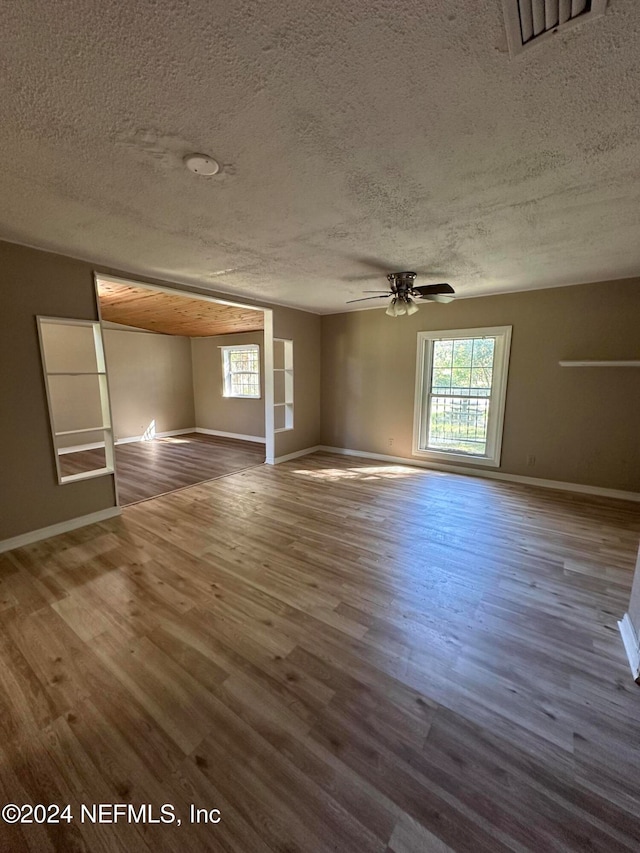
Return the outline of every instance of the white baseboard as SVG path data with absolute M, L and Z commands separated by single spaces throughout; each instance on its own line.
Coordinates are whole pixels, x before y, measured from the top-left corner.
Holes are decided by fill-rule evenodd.
M 273 457 L 265 459 L 266 464 L 278 464 L 298 458 L 325 449 L 321 446 L 317 445 L 317 446 L 310 447 L 281 456 L 273 458 Z
M 121 514 L 121 507 L 112 507 L 78 517 L 43 528 L 25 533 L 11 538 L 0 541 L 0 553 L 18 548 L 91 524 L 106 520 Z
M 204 434 L 216 436 L 265 444 L 266 442 L 265 437 L 240 434 L 197 427 L 193 431 Z
M 322 445 L 316 449 L 325 452 L 371 459 L 471 476 L 520 483 L 545 488 L 619 499 L 636 502 L 640 502 L 640 493 L 574 483 L 518 475 L 483 469 L 474 469 L 463 466 L 446 464 L 408 458 Z
M 233 433 L 196 427 L 158 432 L 155 433 L 154 438 L 161 438 L 182 435 L 190 433 L 199 433 L 265 444 L 266 441 L 264 437 Z M 65 454 L 79 452 L 101 448 L 105 446 L 104 441 L 72 446 L 58 449 L 60 454 Z M 143 434 L 115 439 L 115 446 L 130 443 L 154 440 L 152 439 L 145 439 Z
M 160 432 L 156 432 L 153 437 L 156 438 L 161 438 L 193 433 L 197 431 L 195 427 Z M 145 434 L 140 435 L 115 439 L 115 445 L 154 440 L 150 438 L 145 439 Z
M 636 682 L 640 684 L 640 641 L 637 635 L 628 613 L 625 613 L 622 620 L 617 623 L 620 631 L 627 655 L 633 678 Z
M 103 448 L 105 445 L 104 441 L 97 442 L 60 448 L 57 452 L 61 455 Z M 154 433 L 154 438 L 160 438 L 186 434 L 196 432 L 196 427 Z M 114 443 L 117 445 L 153 440 L 151 439 L 145 439 L 144 435 L 133 436 L 116 439 Z

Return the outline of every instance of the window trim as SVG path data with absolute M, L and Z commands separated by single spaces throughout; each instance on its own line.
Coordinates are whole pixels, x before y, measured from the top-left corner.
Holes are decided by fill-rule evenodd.
M 500 467 L 503 435 L 511 340 L 512 326 L 499 326 L 467 329 L 427 331 L 419 332 L 417 338 L 416 380 L 414 403 L 414 422 L 412 455 L 431 460 L 461 462 L 472 465 Z M 430 392 L 430 379 L 433 348 L 432 343 L 437 340 L 465 339 L 495 336 L 496 341 L 487 433 L 486 453 L 482 456 L 439 450 L 428 450 L 419 446 L 425 420 L 429 414 L 429 406 L 423 404 Z
M 262 399 L 262 383 L 261 368 L 260 345 L 256 343 L 251 344 L 225 345 L 220 345 L 222 364 L 222 396 L 226 399 L 257 400 Z M 246 351 L 253 350 L 257 351 L 258 357 L 258 369 L 257 373 L 258 381 L 258 395 L 240 394 L 231 393 L 231 373 L 227 368 L 227 361 L 226 354 L 235 351 Z

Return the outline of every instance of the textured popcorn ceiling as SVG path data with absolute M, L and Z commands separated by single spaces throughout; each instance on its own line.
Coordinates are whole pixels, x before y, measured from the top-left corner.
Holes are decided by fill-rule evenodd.
M 321 312 L 339 311 L 364 288 L 384 287 L 386 279 L 359 280 L 369 269 L 364 260 L 437 273 L 418 282 L 447 280 L 464 296 L 625 277 L 640 274 L 640 4 L 635 0 L 610 0 L 607 15 L 509 59 L 500 0 L 340 0 L 273 2 L 202 0 L 35 0 L 3 4 L 0 117 L 0 237 L 131 270 Z M 219 176 L 200 179 L 183 168 L 182 156 L 193 151 L 211 154 L 224 165 Z

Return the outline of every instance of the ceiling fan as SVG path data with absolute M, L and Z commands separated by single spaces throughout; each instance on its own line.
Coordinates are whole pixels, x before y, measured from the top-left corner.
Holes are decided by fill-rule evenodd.
M 379 298 L 387 298 L 391 297 L 391 301 L 385 313 L 390 316 L 394 317 L 406 314 L 410 315 L 416 313 L 418 309 L 415 299 L 445 303 L 452 301 L 455 296 L 455 291 L 448 283 L 442 283 L 418 286 L 414 284 L 418 273 L 410 271 L 387 273 L 390 289 L 386 291 L 363 291 L 379 294 L 352 300 L 348 300 L 347 304 L 362 301 Z

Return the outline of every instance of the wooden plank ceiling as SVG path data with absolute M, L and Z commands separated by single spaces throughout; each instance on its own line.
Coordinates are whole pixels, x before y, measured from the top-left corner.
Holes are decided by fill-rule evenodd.
M 103 320 L 166 334 L 194 337 L 220 335 L 263 330 L 263 311 L 230 306 L 138 286 L 98 280 L 98 290 L 101 312 Z

